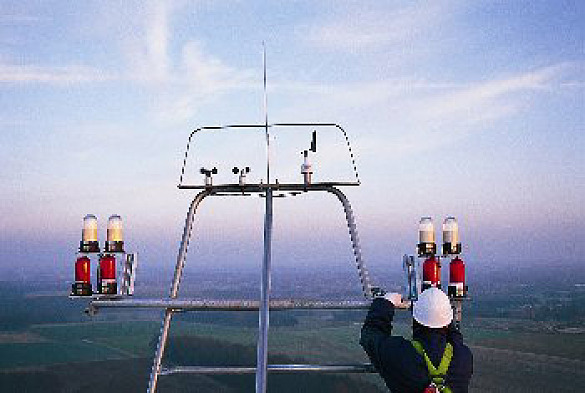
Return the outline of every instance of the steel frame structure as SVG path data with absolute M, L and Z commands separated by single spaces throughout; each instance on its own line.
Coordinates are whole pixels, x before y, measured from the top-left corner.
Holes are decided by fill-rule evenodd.
M 303 364 L 269 365 L 267 361 L 268 348 L 269 312 L 296 309 L 314 310 L 367 309 L 372 299 L 372 288 L 368 271 L 362 256 L 357 228 L 351 204 L 343 192 L 336 187 L 343 186 L 358 186 L 360 183 L 347 134 L 339 125 L 327 123 L 313 124 L 281 123 L 270 125 L 236 125 L 221 127 L 206 127 L 194 130 L 189 137 L 178 188 L 200 190 L 191 203 L 187 214 L 170 292 L 169 299 L 145 299 L 97 298 L 90 302 L 88 312 L 94 313 L 101 308 L 156 308 L 163 309 L 164 313 L 148 386 L 147 393 L 155 393 L 159 376 L 185 373 L 196 374 L 256 374 L 256 393 L 266 393 L 266 378 L 268 373 L 293 373 L 298 372 L 321 373 L 365 373 L 376 372 L 372 364 L 332 365 L 315 365 Z M 198 185 L 182 184 L 190 146 L 194 134 L 202 130 L 214 130 L 230 128 L 255 128 L 268 129 L 276 126 L 284 127 L 311 126 L 335 127 L 344 134 L 352 161 L 356 182 L 326 182 L 306 184 L 288 183 L 246 184 Z M 272 227 L 273 192 L 297 194 L 309 192 L 326 192 L 335 195 L 342 205 L 344 211 L 364 299 L 363 301 L 320 301 L 270 300 L 271 267 L 270 263 Z M 258 194 L 266 197 L 266 209 L 264 227 L 264 261 L 262 267 L 261 294 L 260 301 L 191 300 L 177 300 L 178 293 L 197 210 L 202 201 L 209 196 L 236 196 Z M 259 333 L 257 345 L 257 367 L 230 367 L 178 366 L 170 368 L 163 367 L 162 361 L 166 347 L 172 317 L 175 312 L 184 311 L 255 311 L 259 310 Z

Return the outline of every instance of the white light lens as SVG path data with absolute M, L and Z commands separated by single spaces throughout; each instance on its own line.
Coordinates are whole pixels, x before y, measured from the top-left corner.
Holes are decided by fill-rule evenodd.
M 82 242 L 93 242 L 97 241 L 97 217 L 91 214 L 89 214 L 84 217 L 83 221 L 82 238 Z
M 435 234 L 433 222 L 431 217 L 424 217 L 420 219 L 419 230 L 419 243 L 435 243 Z
M 459 242 L 458 224 L 457 221 L 454 217 L 447 217 L 443 224 L 443 243 L 448 243 L 454 245 L 458 244 Z
M 108 218 L 107 233 L 107 242 L 119 242 L 123 241 L 123 235 L 122 220 L 119 215 L 113 215 Z

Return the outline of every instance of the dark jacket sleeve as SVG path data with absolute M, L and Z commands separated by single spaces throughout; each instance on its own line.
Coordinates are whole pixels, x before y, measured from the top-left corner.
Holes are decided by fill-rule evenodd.
M 370 359 L 390 390 L 395 393 L 408 392 L 421 392 L 430 381 L 426 368 L 421 362 L 411 343 L 400 336 L 392 336 L 392 322 L 394 314 L 394 307 L 392 303 L 384 299 L 378 298 L 373 301 L 362 328 L 360 343 Z
M 392 322 L 394 315 L 394 307 L 392 303 L 382 298 L 375 298 L 371 305 L 362 328 L 360 343 L 370 358 L 374 366 L 379 370 L 380 348 L 380 342 L 391 335 L 392 329 Z

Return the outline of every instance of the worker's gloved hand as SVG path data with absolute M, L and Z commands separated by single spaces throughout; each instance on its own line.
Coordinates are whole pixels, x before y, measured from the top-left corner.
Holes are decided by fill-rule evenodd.
M 384 295 L 384 299 L 390 302 L 396 307 L 398 307 L 402 305 L 403 304 L 402 295 L 399 293 L 387 293 Z
M 386 293 L 387 292 L 383 289 L 379 287 L 372 287 L 371 289 L 371 293 L 373 298 L 378 298 L 382 297 L 383 298 Z

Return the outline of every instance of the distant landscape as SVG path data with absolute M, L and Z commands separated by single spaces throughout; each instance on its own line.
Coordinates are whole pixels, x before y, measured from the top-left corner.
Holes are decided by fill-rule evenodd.
M 68 299 L 68 277 L 59 275 L 30 281 L 0 281 L 0 392 L 145 392 L 160 325 L 161 312 L 104 310 L 91 318 L 83 312 L 87 301 Z M 529 280 L 519 273 L 486 272 L 476 275 L 470 284 L 471 300 L 465 303 L 463 333 L 475 356 L 472 392 L 576 392 L 585 376 L 585 301 L 584 270 L 578 263 L 561 274 L 552 274 L 543 267 L 536 269 Z M 276 363 L 300 362 L 335 364 L 358 363 L 367 361 L 357 341 L 365 311 L 291 311 L 271 313 L 270 360 Z M 193 312 L 177 314 L 174 319 L 165 363 L 179 365 L 254 365 L 257 318 L 256 312 Z M 276 274 L 274 296 L 280 298 L 359 299 L 359 280 L 345 271 L 318 270 L 313 273 L 291 269 Z M 385 392 L 385 387 L 377 375 L 270 375 L 269 392 Z M 257 298 L 258 271 L 215 271 L 206 272 L 197 281 L 185 280 L 182 295 L 187 298 Z M 160 392 L 190 391 L 196 387 L 198 392 L 251 392 L 254 385 L 254 376 L 182 376 L 161 376 Z M 164 297 L 170 284 L 144 271 L 137 284 L 137 297 Z M 394 333 L 408 336 L 410 320 L 407 312 L 397 313 Z M 400 290 L 400 282 L 394 273 L 394 280 L 380 276 L 380 282 L 389 282 L 388 290 Z

